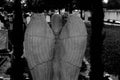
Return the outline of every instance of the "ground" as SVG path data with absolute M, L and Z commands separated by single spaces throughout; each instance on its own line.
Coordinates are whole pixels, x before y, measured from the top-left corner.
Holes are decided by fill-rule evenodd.
M 106 35 L 104 40 L 103 43 L 103 49 L 104 47 L 103 53 L 103 57 L 102 55 L 103 62 L 105 66 L 104 68 L 106 69 L 104 70 L 112 74 L 116 74 L 120 73 L 119 66 L 120 68 L 120 62 L 119 64 L 120 60 L 120 25 L 118 26 L 108 25 L 104 25 L 103 30 L 104 33 L 105 31 L 105 35 Z M 86 26 L 87 24 L 88 38 L 88 44 L 86 52 L 86 57 L 87 55 L 88 60 L 90 60 L 89 49 L 89 44 L 91 29 L 90 24 L 87 23 Z

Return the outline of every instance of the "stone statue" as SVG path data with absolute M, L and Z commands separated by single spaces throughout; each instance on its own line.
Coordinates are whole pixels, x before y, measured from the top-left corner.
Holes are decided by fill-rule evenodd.
M 63 15 L 57 14 L 52 15 L 51 20 L 51 26 L 46 22 L 44 14 L 40 14 L 36 13 L 32 15 L 30 23 L 29 23 L 25 33 L 24 44 L 24 54 L 23 56 L 27 59 L 28 63 L 33 79 L 34 80 L 77 80 L 84 55 L 86 49 L 87 39 L 87 31 L 84 23 L 81 18 L 73 14 L 69 14 L 63 26 L 63 24 L 64 20 L 62 16 Z

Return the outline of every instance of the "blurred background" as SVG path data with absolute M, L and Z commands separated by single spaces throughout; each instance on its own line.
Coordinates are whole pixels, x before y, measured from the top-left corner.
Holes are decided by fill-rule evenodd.
M 75 14 L 82 18 L 87 28 L 88 36 L 88 43 L 85 55 L 85 57 L 82 64 L 83 64 L 81 69 L 80 74 L 79 80 L 89 80 L 90 64 L 90 44 L 89 44 L 91 33 L 91 24 L 92 16 L 91 11 L 92 5 L 92 1 L 88 0 L 68 0 L 64 1 L 60 0 L 51 0 L 53 1 L 47 0 L 0 0 L 0 80 L 14 80 L 13 77 L 13 76 L 21 76 L 21 79 L 19 80 L 32 80 L 26 60 L 23 58 L 18 60 L 18 59 L 22 54 L 23 53 L 22 50 L 20 51 L 15 47 L 12 46 L 15 45 L 17 46 L 17 44 L 20 40 L 19 40 L 20 38 L 22 43 L 22 41 L 23 37 L 26 26 L 26 24 L 29 24 L 30 18 L 33 12 L 37 11 L 40 12 L 42 11 L 47 15 L 46 20 L 46 21 L 50 23 L 50 16 L 55 13 L 58 14 L 63 13 L 63 14 L 67 11 L 68 11 L 72 14 Z M 104 14 L 104 18 L 103 23 L 104 23 L 103 30 L 102 32 L 105 34 L 105 38 L 103 42 L 103 48 L 104 48 L 102 52 L 103 52 L 102 58 L 104 66 L 104 76 L 105 80 L 120 80 L 120 33 L 120 0 L 103 0 L 102 2 Z M 13 34 L 15 31 L 16 30 L 17 30 L 18 35 L 16 35 L 14 33 L 14 37 L 13 39 Z M 16 70 L 16 66 L 17 68 L 18 66 L 22 66 L 20 70 Z M 15 75 L 14 75 L 15 73 L 19 73 Z M 15 50 L 17 51 L 15 52 L 14 52 Z M 38 5 L 36 6 L 33 5 Z M 20 36 L 18 37 L 19 34 Z M 15 42 L 16 40 L 16 44 Z

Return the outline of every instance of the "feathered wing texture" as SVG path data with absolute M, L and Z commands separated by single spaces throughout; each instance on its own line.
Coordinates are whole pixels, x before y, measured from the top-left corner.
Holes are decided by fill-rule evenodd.
M 61 52 L 60 56 L 61 54 L 61 59 L 66 62 L 71 63 L 69 64 L 75 65 L 79 67 L 81 66 L 81 63 L 86 49 L 87 39 L 87 32 L 84 22 L 81 20 L 83 19 L 81 19 L 75 15 L 69 15 L 68 18 L 67 22 L 63 28 L 60 35 L 60 44 Z
M 39 14 L 34 14 L 32 15 L 30 23 L 27 25 L 26 34 L 28 34 L 34 36 L 44 37 L 49 38 L 54 38 L 53 32 L 52 31 L 46 21 L 44 14 L 40 13 L 42 14 L 37 13 Z
M 24 55 L 27 59 L 30 69 L 39 64 L 43 63 L 52 59 L 53 55 L 52 53 L 53 53 L 52 49 L 53 51 L 54 36 L 52 32 L 52 31 L 49 26 L 46 22 L 45 20 L 45 16 L 42 14 L 33 14 L 30 22 L 27 27 L 25 35 L 24 46 Z
M 84 23 L 82 19 L 74 14 L 70 14 L 72 15 L 68 15 L 67 21 L 62 30 L 61 35 L 60 34 L 61 39 L 65 39 L 70 37 L 81 36 L 87 36 L 87 31 Z

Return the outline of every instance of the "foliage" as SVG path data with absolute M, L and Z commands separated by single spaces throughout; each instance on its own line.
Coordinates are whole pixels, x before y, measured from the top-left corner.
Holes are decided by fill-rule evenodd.
M 111 74 L 117 75 L 120 74 L 120 68 L 119 70 L 120 64 L 120 37 L 119 39 L 120 34 L 119 30 L 120 30 L 118 27 L 115 31 L 115 26 L 114 29 L 108 29 L 106 30 L 107 34 L 106 35 L 106 39 L 104 41 L 103 46 L 104 44 L 104 49 L 102 57 L 104 65 L 104 67 L 105 71 Z
M 59 9 L 64 8 L 70 3 L 71 3 L 72 0 L 63 0 L 65 1 L 61 0 L 51 0 L 53 1 L 49 0 L 27 0 L 26 3 L 27 1 L 28 9 L 33 10 L 37 9 L 37 11 L 43 11 L 44 9 L 48 10 L 53 9 Z
M 91 9 L 92 1 L 88 0 L 75 0 L 77 8 L 80 9 L 86 10 L 90 10 Z
M 120 0 L 109 0 L 108 4 L 106 5 L 107 9 L 120 9 Z
M 119 70 L 120 66 L 120 36 L 119 38 L 120 34 L 120 27 L 114 26 L 109 26 L 105 25 L 104 29 L 103 27 L 103 32 L 107 32 L 106 33 L 105 39 L 103 43 L 103 49 L 104 47 L 102 58 L 104 66 L 104 70 L 110 74 L 118 75 L 119 74 L 120 76 L 120 68 Z M 88 35 L 88 45 L 89 43 L 91 31 L 90 25 L 87 24 L 86 27 L 87 25 Z M 89 59 L 90 55 L 89 50 L 89 45 L 87 46 L 86 55 L 88 56 L 86 56 L 89 61 L 90 57 Z
M 5 0 L 1 0 L 0 3 L 0 7 L 3 7 L 6 2 Z

